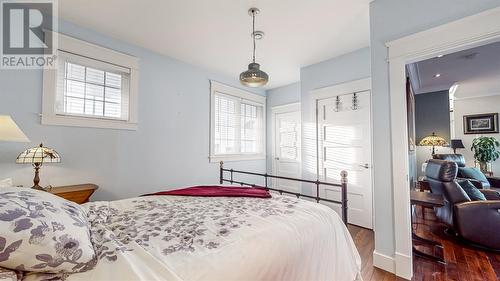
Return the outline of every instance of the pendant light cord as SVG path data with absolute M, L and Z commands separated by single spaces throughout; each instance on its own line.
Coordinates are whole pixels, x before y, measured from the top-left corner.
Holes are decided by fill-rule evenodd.
M 253 46 L 253 58 L 252 60 L 254 64 L 255 62 L 256 45 L 255 36 L 255 11 L 252 11 L 252 30 Z

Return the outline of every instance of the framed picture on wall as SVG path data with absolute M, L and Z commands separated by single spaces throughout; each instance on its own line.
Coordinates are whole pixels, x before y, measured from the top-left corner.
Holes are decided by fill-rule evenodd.
M 487 114 L 463 115 L 464 127 L 464 134 L 486 134 L 499 133 L 498 113 L 485 113 Z

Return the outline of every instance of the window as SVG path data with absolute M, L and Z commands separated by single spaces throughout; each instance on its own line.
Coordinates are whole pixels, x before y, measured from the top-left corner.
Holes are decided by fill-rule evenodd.
M 44 70 L 44 93 L 42 115 L 42 124 L 122 129 L 136 129 L 137 125 L 136 103 L 137 97 L 137 59 L 131 56 L 65 36 L 59 35 L 59 43 L 57 55 L 58 68 L 54 70 Z
M 215 82 L 211 80 L 211 144 L 210 161 L 215 162 L 223 160 L 240 160 L 261 159 L 265 158 L 264 147 L 265 149 L 265 97 L 261 96 Z
M 78 56 L 68 54 L 59 50 L 59 55 L 60 87 L 56 99 L 56 114 L 118 120 L 128 120 L 129 71 L 109 65 L 107 68 L 95 66 L 95 61 L 86 58 L 74 59 Z M 85 59 L 87 63 L 80 61 Z M 94 65 L 94 67 L 87 66 Z

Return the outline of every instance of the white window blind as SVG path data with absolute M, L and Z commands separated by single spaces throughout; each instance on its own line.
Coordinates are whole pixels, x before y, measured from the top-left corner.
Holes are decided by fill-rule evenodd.
M 237 100 L 229 97 L 217 94 L 215 97 L 215 153 L 219 154 L 234 153 L 238 152 L 236 143 L 237 139 L 236 131 L 238 130 L 237 117 Z
M 224 160 L 238 160 L 252 158 L 259 158 L 264 157 L 265 120 L 264 119 L 265 98 L 254 94 L 245 92 L 238 89 L 212 82 L 212 106 L 211 110 L 212 114 L 211 147 L 211 160 L 215 161 Z
M 56 114 L 108 119 L 128 120 L 128 111 L 130 71 L 126 68 L 72 54 L 63 51 L 59 51 L 59 64 L 58 83 L 58 89 L 56 99 Z
M 241 127 L 241 152 L 246 153 L 258 153 L 258 131 L 259 127 L 258 125 L 260 114 L 262 107 L 254 106 L 256 105 L 246 104 L 242 102 L 240 106 Z

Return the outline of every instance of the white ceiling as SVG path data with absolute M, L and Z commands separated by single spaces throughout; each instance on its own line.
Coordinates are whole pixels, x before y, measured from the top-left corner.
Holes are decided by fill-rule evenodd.
M 264 39 L 257 42 L 257 61 L 270 76 L 270 82 L 266 88 L 272 88 L 299 81 L 301 67 L 316 63 L 369 45 L 369 0 L 193 0 L 59 0 L 59 14 L 63 19 L 110 36 L 192 64 L 224 74 L 237 79 L 241 71 L 245 70 L 251 59 L 251 18 L 246 11 L 251 7 L 256 5 L 261 11 L 256 20 L 256 29 L 266 32 Z
M 448 90 L 454 83 L 458 83 L 459 85 L 455 94 L 455 98 L 460 98 L 500 94 L 500 42 L 490 44 L 446 55 L 440 58 L 433 58 L 412 64 L 409 68 L 412 84 L 416 94 L 427 93 L 442 90 Z M 433 77 L 438 73 L 442 75 L 437 78 Z

